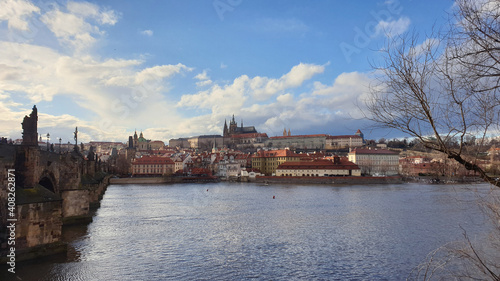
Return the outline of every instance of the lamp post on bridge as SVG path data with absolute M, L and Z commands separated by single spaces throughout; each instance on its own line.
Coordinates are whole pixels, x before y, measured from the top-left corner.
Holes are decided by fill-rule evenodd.
M 49 151 L 49 146 L 50 134 L 48 133 L 46 134 L 47 142 L 47 151 Z
M 62 138 L 58 138 L 59 140 L 59 154 L 61 154 L 61 146 Z

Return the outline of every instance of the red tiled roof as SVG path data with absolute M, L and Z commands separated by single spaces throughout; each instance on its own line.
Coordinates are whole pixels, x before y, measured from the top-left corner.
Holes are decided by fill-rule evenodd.
M 310 161 L 290 162 L 286 162 L 279 165 L 277 169 L 285 169 L 289 170 L 294 169 L 298 170 L 302 169 L 306 169 L 310 170 L 315 169 L 340 170 L 353 169 L 360 169 L 357 165 L 351 162 L 347 161 L 342 161 L 341 164 L 335 164 L 331 161 L 327 160 L 317 160 L 315 161 Z
M 356 138 L 360 138 L 361 140 L 361 136 L 355 135 L 338 135 L 336 136 L 328 136 L 327 139 L 339 139 Z
M 249 155 L 247 154 L 239 154 L 235 156 L 235 159 L 248 159 L 249 157 Z
M 353 150 L 352 149 L 351 153 L 360 154 L 376 154 L 381 155 L 379 154 L 390 155 L 399 155 L 399 152 L 383 149 L 377 149 L 357 148 Z
M 323 134 L 316 134 L 314 135 L 302 135 L 284 136 L 277 136 L 269 138 L 271 139 L 278 139 L 295 138 L 305 138 L 312 137 L 326 137 L 329 135 Z
M 170 158 L 166 157 L 150 156 L 152 157 L 144 157 L 137 159 L 131 163 L 134 165 L 145 164 L 174 164 L 174 163 Z
M 262 172 L 258 169 L 254 168 L 249 168 L 251 169 L 247 169 L 247 172 L 251 173 L 250 172 L 260 173 Z

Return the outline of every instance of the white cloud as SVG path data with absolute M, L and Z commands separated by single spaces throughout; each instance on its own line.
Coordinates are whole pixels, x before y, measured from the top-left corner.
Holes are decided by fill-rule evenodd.
M 176 65 L 166 65 L 156 66 L 149 68 L 143 70 L 136 75 L 135 80 L 135 84 L 141 84 L 153 80 L 157 80 L 171 77 L 175 74 L 179 74 L 183 71 L 191 71 L 192 69 L 180 63 Z
M 0 0 L 0 21 L 8 21 L 8 27 L 26 31 L 29 29 L 29 24 L 28 20 L 30 16 L 34 13 L 39 13 L 40 9 L 31 3 L 27 1 L 23 0 Z
M 87 48 L 94 44 L 95 39 L 90 33 L 99 33 L 99 29 L 91 25 L 75 15 L 55 10 L 44 15 L 41 19 L 43 23 L 45 23 L 54 34 L 58 38 L 64 43 L 66 43 L 78 48 Z
M 30 112 L 33 104 L 40 104 L 48 107 L 39 106 L 39 132 L 43 134 L 49 132 L 53 136 L 71 140 L 73 128 L 77 126 L 81 132 L 81 141 L 100 140 L 126 141 L 133 128 L 144 130 L 147 138 L 164 140 L 209 133 L 221 134 L 224 120 L 234 114 L 245 121 L 245 125 L 255 125 L 259 131 L 274 135 L 280 135 L 284 126 L 295 130 L 327 127 L 331 123 L 347 117 L 355 111 L 353 104 L 366 90 L 364 86 L 369 79 L 366 75 L 357 72 L 340 74 L 330 86 L 316 81 L 307 82 L 323 72 L 328 64 L 322 65 L 301 63 L 291 67 L 287 73 L 276 77 L 240 75 L 229 82 L 212 81 L 206 70 L 189 77 L 189 81 L 202 88 L 181 97 L 177 102 L 170 94 L 170 83 L 176 78 L 195 69 L 181 63 L 168 65 L 145 66 L 146 59 L 101 58 L 92 54 L 90 47 L 96 45 L 103 34 L 102 25 L 116 23 L 118 19 L 117 13 L 86 2 L 68 2 L 67 7 L 59 6 L 41 15 L 40 19 L 54 34 L 65 49 L 61 50 L 41 44 L 0 41 L 0 111 L 5 117 L 0 120 L 0 132 L 2 136 L 20 137 L 20 120 Z M 25 21 L 32 12 L 28 11 L 10 13 Z M 49 106 L 63 107 L 63 114 L 49 114 Z M 197 112 L 194 117 L 180 117 L 192 108 Z M 13 22 L 12 27 L 9 18 L 9 28 L 24 28 L 22 24 Z M 227 68 L 222 62 L 220 68 Z
M 214 112 L 219 112 L 224 114 L 228 114 L 242 104 L 248 99 L 255 101 L 263 101 L 268 99 L 278 93 L 290 88 L 295 88 L 301 86 L 303 82 L 311 78 L 315 75 L 324 71 L 324 66 L 309 64 L 302 63 L 293 67 L 288 73 L 277 79 L 273 79 L 259 76 L 253 78 L 243 75 L 235 79 L 231 85 L 215 85 L 209 90 L 200 92 L 196 94 L 183 96 L 177 106 L 181 108 L 185 106 L 206 109 L 210 109 Z
M 149 36 L 149 37 L 153 36 L 153 31 L 151 30 L 144 30 L 140 32 L 142 35 Z
M 204 87 L 209 86 L 213 83 L 212 82 L 211 80 L 205 80 L 197 82 L 196 83 L 197 87 Z
M 110 59 L 102 61 L 90 56 L 79 57 L 75 56 L 69 57 L 49 48 L 26 44 L 0 42 L 0 57 L 4 58 L 0 68 L 0 77 L 9 78 L 0 80 L 0 87 L 3 91 L 2 96 L 9 96 L 13 93 L 23 93 L 34 104 L 44 101 L 52 101 L 57 103 L 59 96 L 66 96 L 74 100 L 77 106 L 96 116 L 95 120 L 86 120 L 96 122 L 92 130 L 95 136 L 97 132 L 114 140 L 117 136 L 116 130 L 125 128 L 130 124 L 138 124 L 139 120 L 151 120 L 151 125 L 162 126 L 165 110 L 169 111 L 171 118 L 175 121 L 175 109 L 171 103 L 167 103 L 163 95 L 167 81 L 175 75 L 191 69 L 181 64 L 156 66 L 149 68 L 139 69 L 143 62 L 135 60 L 120 60 Z M 18 115 L 15 124 L 19 124 Z
M 194 78 L 199 80 L 202 81 L 206 80 L 210 80 L 210 79 L 207 73 L 207 70 L 205 70 L 201 73 L 197 74 Z
M 411 23 L 410 19 L 407 17 L 400 17 L 399 19 L 390 21 L 385 21 L 383 20 L 379 21 L 375 28 L 375 36 L 382 35 L 380 34 L 390 37 L 396 36 L 401 34 L 408 30 L 409 27 Z
M 53 32 L 63 46 L 69 45 L 77 52 L 81 51 L 93 46 L 96 41 L 98 36 L 102 36 L 104 32 L 100 30 L 98 26 L 90 23 L 88 19 L 94 19 L 100 24 L 114 25 L 118 21 L 118 16 L 114 11 L 108 10 L 101 10 L 97 5 L 86 2 L 68 2 L 67 7 L 68 12 L 65 12 L 60 9 L 62 7 L 57 7 L 43 15 L 40 20 Z
M 366 74 L 356 72 L 340 74 L 331 85 L 326 85 L 316 81 L 313 86 L 305 90 L 301 90 L 300 95 L 294 92 L 297 87 L 302 86 L 304 81 L 312 78 L 315 74 L 323 72 L 325 66 L 300 64 L 295 66 L 286 74 L 279 78 L 257 77 L 251 78 L 245 75 L 238 77 L 228 84 L 214 84 L 210 89 L 201 91 L 195 94 L 183 96 L 177 105 L 178 110 L 188 107 L 210 111 L 202 118 L 192 118 L 183 121 L 183 127 L 192 129 L 191 133 L 187 133 L 183 136 L 199 133 L 221 133 L 223 120 L 235 114 L 249 125 L 255 125 L 259 131 L 265 132 L 271 135 L 280 135 L 284 127 L 291 127 L 296 130 L 310 130 L 318 127 L 318 133 L 325 133 L 324 128 L 335 123 L 336 128 L 348 123 L 352 118 L 360 118 L 362 115 L 357 107 L 358 101 L 367 93 L 369 84 L 371 80 Z M 277 95 L 255 95 L 256 91 L 271 93 L 281 93 Z M 208 127 L 219 124 L 210 131 L 206 131 Z M 283 93 L 284 89 L 289 92 Z
M 211 85 L 213 82 L 210 78 L 207 73 L 207 70 L 205 70 L 201 73 L 198 74 L 193 78 L 198 80 L 200 81 L 196 82 L 197 87 L 205 87 Z
M 256 77 L 250 81 L 250 86 L 253 96 L 258 100 L 263 100 L 268 98 L 276 94 L 289 88 L 294 88 L 302 85 L 304 81 L 311 79 L 315 75 L 323 72 L 325 67 L 323 66 L 311 64 L 305 64 L 301 63 L 293 67 L 290 72 L 289 72 L 278 79 L 269 79 L 265 77 Z
M 101 24 L 115 25 L 118 20 L 118 15 L 115 11 L 102 9 L 98 6 L 94 4 L 87 2 L 74 2 L 70 1 L 67 5 L 67 8 L 70 13 L 75 15 L 79 15 L 85 18 L 92 18 L 97 20 Z

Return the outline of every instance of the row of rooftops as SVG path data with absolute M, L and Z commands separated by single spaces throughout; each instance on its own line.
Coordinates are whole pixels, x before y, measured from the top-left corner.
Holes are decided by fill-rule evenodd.
M 357 139 L 362 139 L 362 137 L 358 135 L 337 135 L 333 136 L 326 134 L 321 134 L 301 135 L 279 136 L 268 137 L 267 133 L 242 133 L 240 134 L 234 134 L 229 137 L 234 138 L 258 138 L 281 139 L 285 139 L 304 138 L 308 138 L 323 137 L 327 139 L 350 139 L 348 138 Z M 223 136 L 219 135 L 201 135 L 197 138 L 223 138 Z M 191 138 L 178 138 L 177 140 L 186 140 Z M 192 139 L 196 137 L 191 137 Z
M 326 170 L 355 170 L 359 169 L 358 165 L 357 165 L 342 157 L 339 163 L 335 163 L 331 161 L 327 160 L 317 160 L 309 161 L 291 162 L 293 161 L 283 163 L 278 166 L 278 169 L 283 170 L 311 170 L 315 169 Z

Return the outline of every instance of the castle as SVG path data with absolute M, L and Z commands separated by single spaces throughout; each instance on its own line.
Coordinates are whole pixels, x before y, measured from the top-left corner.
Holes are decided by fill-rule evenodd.
M 243 126 L 243 122 L 242 120 L 240 128 L 234 118 L 234 114 L 228 128 L 227 124 L 227 121 L 225 120 L 223 132 L 223 137 L 232 137 L 236 135 L 247 134 L 251 134 L 258 133 L 255 128 L 254 126 L 250 126 L 246 127 Z

